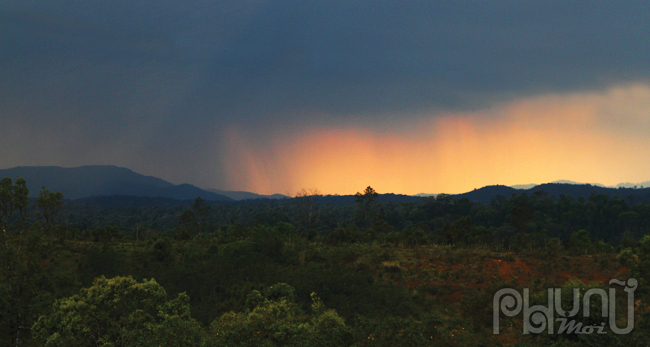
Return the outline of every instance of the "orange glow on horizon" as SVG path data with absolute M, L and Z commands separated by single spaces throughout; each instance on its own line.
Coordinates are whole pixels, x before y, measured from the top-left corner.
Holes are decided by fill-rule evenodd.
M 490 109 L 468 114 L 433 114 L 418 122 L 416 130 L 396 130 L 387 133 L 354 127 L 336 128 L 315 128 L 280 139 L 276 139 L 263 148 L 257 148 L 231 128 L 226 135 L 233 154 L 226 162 L 231 185 L 236 188 L 265 194 L 278 193 L 294 193 L 302 188 L 316 188 L 325 194 L 353 194 L 369 185 L 381 193 L 415 194 L 420 193 L 461 193 L 487 185 L 541 183 L 564 179 L 612 185 L 625 181 L 639 182 L 650 179 L 650 140 L 647 135 L 650 128 L 650 88 L 644 84 L 613 88 L 602 93 L 576 93 L 568 95 L 547 95 L 515 101 Z

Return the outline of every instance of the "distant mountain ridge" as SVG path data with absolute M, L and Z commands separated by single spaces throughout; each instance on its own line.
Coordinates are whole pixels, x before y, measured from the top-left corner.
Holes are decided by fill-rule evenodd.
M 583 185 L 587 184 L 607 188 L 645 188 L 650 187 L 650 181 L 647 181 L 639 183 L 630 183 L 626 182 L 624 183 L 620 183 L 615 186 L 608 186 L 598 183 L 583 183 L 567 180 L 559 180 L 547 183 L 548 184 L 562 184 Z M 521 184 L 518 185 L 509 186 L 516 189 L 528 189 L 541 185 L 539 184 Z
M 452 195 L 455 198 L 461 198 L 465 197 L 470 200 L 485 203 L 490 203 L 496 196 L 501 195 L 508 198 L 514 194 L 524 194 L 531 195 L 536 192 L 543 191 L 549 196 L 557 196 L 566 195 L 571 196 L 575 199 L 582 197 L 589 198 L 593 192 L 623 199 L 640 202 L 650 202 L 650 188 L 626 188 L 624 187 L 614 188 L 585 184 L 548 183 L 546 184 L 537 185 L 532 188 L 526 189 L 517 189 L 503 185 L 487 186 L 467 193 Z
M 222 195 L 226 196 L 232 199 L 237 201 L 241 200 L 258 199 L 287 199 L 292 197 L 281 194 L 263 195 L 250 192 L 242 191 L 227 191 L 215 189 L 207 189 L 207 191 L 213 192 Z
M 205 190 L 189 184 L 176 185 L 156 177 L 143 175 L 126 168 L 109 165 L 94 165 L 69 168 L 50 166 L 23 166 L 0 170 L 0 178 L 9 177 L 13 179 L 23 177 L 27 182 L 31 197 L 36 197 L 42 186 L 51 191 L 61 191 L 66 199 L 77 200 L 83 203 L 113 206 L 173 205 L 183 203 L 200 197 L 207 201 L 239 203 L 253 203 L 259 199 L 291 199 L 283 194 L 264 195 L 240 191 L 226 191 L 214 189 Z M 461 194 L 450 195 L 454 198 L 463 198 L 488 204 L 497 196 L 501 195 L 507 198 L 515 194 L 532 194 L 538 191 L 545 191 L 548 196 L 570 195 L 575 199 L 582 197 L 588 198 L 594 192 L 632 201 L 650 203 L 650 188 L 638 188 L 645 185 L 650 186 L 650 181 L 637 184 L 625 183 L 619 184 L 617 188 L 599 185 L 583 184 L 570 181 L 558 181 L 539 185 L 522 185 L 511 187 L 500 185 L 488 186 Z M 388 193 L 378 195 L 378 202 L 391 201 L 396 203 L 433 198 L 433 194 L 420 194 L 413 196 Z M 355 203 L 354 195 L 339 196 L 329 195 L 318 199 L 319 203 L 339 205 Z
M 30 191 L 30 197 L 37 197 L 42 186 L 51 191 L 59 191 L 63 193 L 66 199 L 77 199 L 100 196 L 114 196 L 157 197 L 181 200 L 195 199 L 200 196 L 203 200 L 218 201 L 233 201 L 229 197 L 204 190 L 189 184 L 176 185 L 156 177 L 142 175 L 126 168 L 109 165 L 93 165 L 69 168 L 54 166 L 22 166 L 0 170 L 0 178 L 9 177 L 13 179 L 20 177 L 24 178 Z
M 632 188 L 636 188 L 634 187 L 642 188 L 646 188 L 650 187 L 650 181 L 643 181 L 645 182 L 637 183 L 628 183 L 628 182 L 616 184 L 618 185 L 615 187 Z

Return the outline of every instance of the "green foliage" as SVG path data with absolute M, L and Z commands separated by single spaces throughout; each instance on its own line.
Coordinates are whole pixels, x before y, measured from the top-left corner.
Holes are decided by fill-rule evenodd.
M 372 187 L 368 186 L 364 191 L 363 194 L 359 192 L 355 193 L 355 198 L 357 205 L 357 216 L 359 220 L 365 226 L 369 226 L 373 224 L 377 216 L 377 207 L 375 201 L 378 195 L 378 194 Z
M 90 288 L 83 288 L 80 293 L 68 298 L 56 300 L 50 314 L 41 316 L 32 328 L 32 336 L 46 346 L 94 345 L 99 346 L 141 346 L 146 345 L 155 346 L 161 343 L 182 346 L 198 346 L 203 340 L 203 331 L 198 323 L 191 318 L 189 313 L 188 298 L 183 294 L 171 301 L 166 301 L 167 295 L 164 289 L 153 279 L 139 283 L 130 277 L 116 277 L 112 279 L 97 278 Z
M 211 324 L 212 345 L 218 346 L 344 346 L 351 335 L 342 318 L 333 310 L 328 310 L 316 294 L 312 292 L 312 315 L 305 314 L 293 301 L 294 289 L 285 284 L 281 283 L 267 288 L 264 298 L 258 290 L 251 291 L 246 300 L 247 311 L 237 313 L 233 312 L 225 313 Z
M 621 212 L 618 216 L 618 221 L 621 226 L 624 230 L 624 233 L 628 234 L 638 225 L 641 220 L 641 216 L 638 212 L 634 211 L 627 211 L 625 212 Z
M 57 229 L 54 223 L 46 234 L 34 215 L 20 215 L 24 182 L 5 180 L 4 188 L 13 212 L 4 218 L 5 245 L 0 244 L 0 342 L 27 344 L 32 324 L 37 342 L 66 345 L 79 339 L 85 346 L 93 337 L 83 324 L 101 325 L 105 337 L 94 342 L 105 345 L 143 341 L 141 345 L 278 345 L 315 346 L 471 345 L 498 343 L 490 340 L 491 298 L 500 282 L 484 273 L 495 271 L 527 279 L 531 286 L 556 285 L 563 280 L 563 270 L 590 280 L 597 277 L 591 271 L 614 273 L 620 269 L 607 265 L 613 258 L 610 242 L 619 243 L 621 264 L 631 269 L 627 276 L 639 278 L 639 327 L 647 327 L 650 320 L 642 311 L 650 264 L 650 238 L 636 239 L 650 231 L 650 207 L 640 204 L 629 206 L 619 199 L 596 195 L 588 200 L 538 194 L 496 198 L 490 206 L 442 195 L 418 203 L 378 203 L 374 190 L 366 189 L 355 205 L 312 204 L 301 210 L 295 201 L 277 201 L 207 205 L 199 199 L 186 206 L 102 209 L 65 202 L 56 216 L 68 221 Z M 108 281 L 98 286 L 94 279 L 103 275 L 107 277 L 155 278 L 174 299 L 159 298 L 144 289 L 131 296 L 133 305 L 119 310 L 95 298 L 93 309 L 81 310 L 81 293 L 110 291 Z M 544 343 L 561 345 L 596 344 L 593 340 L 543 339 Z M 533 271 L 529 276 L 517 267 L 523 258 Z M 541 343 L 539 338 L 521 340 L 522 345 Z M 200 323 L 214 325 L 208 332 Z M 512 253 L 500 253 L 504 246 Z
M 439 331 L 442 321 L 440 318 L 433 314 L 429 314 L 424 316 L 422 320 L 418 321 L 412 318 L 390 317 L 373 319 L 369 319 L 361 316 L 357 318 L 353 333 L 355 342 L 354 346 L 428 346 L 437 345 L 441 335 Z
M 567 241 L 566 246 L 567 249 L 571 254 L 576 255 L 583 254 L 587 254 L 591 246 L 590 234 L 587 230 L 583 229 L 570 234 L 571 235 Z
M 556 257 L 560 255 L 563 249 L 564 248 L 560 239 L 556 238 L 552 238 L 548 240 L 546 247 L 546 255 L 550 256 L 551 257 Z
M 501 289 L 506 288 L 512 288 L 519 289 L 520 287 L 513 279 L 509 282 L 499 281 L 493 283 L 489 283 L 485 288 L 478 288 L 470 290 L 460 299 L 460 307 L 461 315 L 466 323 L 467 328 L 475 332 L 491 332 L 493 320 L 493 304 L 492 300 L 495 293 Z
M 417 246 L 424 245 L 428 242 L 426 233 L 420 228 L 410 228 L 404 232 L 405 237 L 404 244 L 408 246 Z
M 65 291 L 67 285 L 74 285 L 75 280 L 67 275 L 70 273 L 56 263 L 52 264 L 50 257 L 56 256 L 56 249 L 43 236 L 42 230 L 38 228 L 31 228 L 18 235 L 10 235 L 0 247 L 0 341 L 13 341 L 12 344 L 20 345 L 28 336 L 29 328 L 39 312 L 51 304 L 53 295 Z
M 520 199 L 517 204 L 511 211 L 510 224 L 514 227 L 520 232 L 527 232 L 527 225 L 531 218 L 532 210 L 528 206 L 528 205 L 524 199 Z
M 633 274 L 637 276 L 640 282 L 639 286 L 643 286 L 645 292 L 649 290 L 644 287 L 650 284 L 650 235 L 645 235 L 641 240 L 638 249 L 638 262 L 634 268 L 633 266 Z
M 316 189 L 301 189 L 292 200 L 295 202 L 296 208 L 297 223 L 303 231 L 307 232 L 312 239 L 315 232 L 315 227 L 321 216 L 321 210 L 317 203 L 318 198 L 322 196 L 320 192 Z
M 54 223 L 58 222 L 57 216 L 58 216 L 61 208 L 62 202 L 64 195 L 60 192 L 51 192 L 43 187 L 39 194 L 37 201 L 37 206 L 40 208 L 42 217 L 43 217 L 45 226 L 45 232 L 47 233 L 51 231 Z
M 601 289 L 607 291 L 608 287 L 595 284 L 585 284 L 581 281 L 577 279 L 572 279 L 561 285 L 561 297 L 562 309 L 568 312 L 574 309 L 574 304 L 579 305 L 579 313 L 567 320 L 574 320 L 581 326 L 599 326 L 606 319 L 601 316 L 602 308 L 603 303 L 599 295 L 595 295 L 590 298 L 589 305 L 589 316 L 584 318 L 583 311 L 583 304 L 584 294 L 591 289 Z M 560 346 L 625 346 L 625 336 L 617 335 L 610 330 L 609 325 L 605 324 L 604 329 L 604 334 L 570 334 L 566 333 L 550 335 L 551 334 L 540 334 L 541 345 Z M 623 315 L 621 308 L 625 306 L 620 299 L 616 306 L 618 312 L 613 312 L 619 317 Z M 547 302 L 547 293 L 540 292 L 539 300 L 543 304 Z M 563 318 L 555 311 L 556 324 L 554 329 L 558 330 L 561 322 L 558 318 Z M 574 302 L 574 290 L 577 290 L 577 300 Z
M 26 180 L 19 178 L 15 180 L 15 184 L 13 187 L 14 194 L 13 195 L 14 200 L 13 203 L 14 207 L 18 210 L 20 217 L 20 229 L 22 230 L 24 227 L 24 223 L 26 219 L 28 211 L 29 197 L 28 199 L 29 190 L 26 185 Z
M 208 336 L 202 325 L 191 317 L 189 302 L 190 298 L 183 293 L 179 293 L 178 297 L 165 303 L 159 307 L 158 316 L 158 321 L 147 325 L 146 329 L 150 331 L 150 337 L 146 344 L 153 346 L 167 345 L 183 347 L 192 347 L 201 346 L 207 343 Z
M 510 250 L 532 252 L 543 249 L 548 239 L 553 237 L 567 241 L 576 230 L 587 230 L 590 238 L 595 244 L 598 240 L 614 245 L 639 238 L 650 231 L 650 206 L 639 203 L 633 206 L 618 198 L 595 194 L 588 199 L 574 199 L 569 196 L 553 197 L 538 191 L 529 197 L 524 194 L 496 198 L 492 204 L 484 205 L 442 194 L 437 197 L 403 203 L 379 202 L 375 191 L 370 187 L 355 196 L 357 203 L 353 205 L 348 196 L 346 204 L 330 204 L 326 202 L 340 197 L 324 197 L 304 191 L 305 195 L 293 199 L 242 203 L 227 203 L 209 204 L 198 200 L 186 206 L 147 206 L 109 209 L 70 203 L 63 204 L 61 212 L 71 227 L 81 231 L 107 225 L 117 225 L 128 236 L 134 239 L 136 234 L 145 230 L 155 230 L 161 233 L 169 232 L 179 240 L 187 241 L 197 235 L 222 230 L 220 240 L 228 242 L 240 235 L 232 235 L 227 232 L 232 226 L 253 227 L 258 224 L 273 225 L 282 222 L 294 225 L 299 235 L 314 241 L 321 241 L 340 225 L 345 230 L 351 223 L 359 228 L 358 234 L 342 235 L 345 242 L 371 243 L 375 241 L 401 244 L 408 238 L 407 231 L 419 228 L 427 235 L 426 242 L 441 243 L 499 249 L 501 244 Z M 474 230 L 444 231 L 462 218 L 470 218 Z M 595 247 L 587 248 L 578 246 L 582 254 L 602 252 Z M 396 233 L 389 238 L 384 234 Z M 571 255 L 575 250 L 566 249 Z
M 7 233 L 6 229 L 8 224 L 9 219 L 13 213 L 14 209 L 14 188 L 12 180 L 9 178 L 4 178 L 0 183 L 0 221 L 2 225 L 3 230 L 5 239 L 7 238 Z
M 328 238 L 331 241 L 340 243 L 344 243 L 359 242 L 363 241 L 363 235 L 359 229 L 355 224 L 349 224 L 345 226 L 337 226 L 331 233 Z
M 165 239 L 160 240 L 153 244 L 153 255 L 157 261 L 165 261 L 169 259 L 172 253 L 173 247 L 171 241 L 167 238 L 163 238 Z
M 0 183 L 0 225 L 3 230 L 3 234 L 6 244 L 8 236 L 8 230 L 9 222 L 14 212 L 17 210 L 20 218 L 19 225 L 20 231 L 24 230 L 24 225 L 27 215 L 27 209 L 29 201 L 28 196 L 29 190 L 26 186 L 26 181 L 21 178 L 16 179 L 15 185 L 10 178 L 4 178 Z
M 458 242 L 464 239 L 465 234 L 470 233 L 474 226 L 470 217 L 462 217 L 451 224 L 447 224 L 443 227 L 442 231 L 442 235 L 446 244 L 453 244 Z
M 285 299 L 289 301 L 294 302 L 296 298 L 295 296 L 295 292 L 294 288 L 289 285 L 285 283 L 279 283 L 274 285 L 273 285 L 264 290 L 264 296 L 268 299 L 274 301 L 278 301 L 282 299 Z
M 618 256 L 617 255 L 617 259 L 621 265 L 622 266 L 629 268 L 635 268 L 638 260 L 638 257 L 634 254 L 632 249 L 631 248 L 627 248 L 623 250 L 622 250 Z
M 640 307 L 643 309 L 643 313 L 641 315 L 641 319 L 636 324 L 635 329 L 635 333 L 634 342 L 639 346 L 646 346 L 650 345 L 650 306 L 646 303 Z
M 599 240 L 595 242 L 592 245 L 590 252 L 593 254 L 610 254 L 614 252 L 614 249 L 610 244 L 606 243 L 603 240 Z

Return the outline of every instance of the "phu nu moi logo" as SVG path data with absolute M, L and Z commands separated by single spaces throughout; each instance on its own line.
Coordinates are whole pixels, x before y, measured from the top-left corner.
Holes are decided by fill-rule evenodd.
M 504 312 L 505 316 L 512 317 L 518 314 L 523 310 L 523 334 L 538 333 L 548 329 L 548 334 L 555 334 L 555 321 L 559 323 L 557 334 L 567 333 L 584 334 L 605 334 L 604 328 L 606 324 L 604 320 L 600 325 L 585 325 L 570 317 L 576 317 L 580 309 L 580 297 L 578 288 L 573 288 L 573 305 L 571 311 L 564 311 L 561 304 L 561 288 L 548 288 L 548 306 L 540 305 L 530 306 L 528 288 L 523 288 L 523 297 L 516 289 L 505 288 L 496 292 L 493 299 L 493 334 L 499 334 L 500 328 L 500 313 Z M 608 320 L 610 329 L 617 334 L 628 334 L 634 328 L 634 292 L 638 285 L 638 281 L 631 277 L 627 282 L 614 279 L 609 281 L 609 285 L 615 284 L 625 286 L 624 290 L 627 294 L 627 327 L 619 328 L 616 324 L 616 288 L 609 288 L 608 292 L 602 289 L 594 288 L 587 290 L 583 297 L 583 317 L 590 317 L 590 304 L 593 296 L 599 296 L 602 302 L 601 317 Z M 561 317 L 555 318 L 555 312 Z

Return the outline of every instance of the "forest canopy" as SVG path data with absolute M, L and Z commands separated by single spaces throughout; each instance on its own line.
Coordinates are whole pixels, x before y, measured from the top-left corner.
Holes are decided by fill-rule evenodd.
M 42 189 L 38 199 L 24 199 L 28 192 L 25 180 L 4 179 L 0 193 L 3 232 L 0 247 L 0 328 L 3 346 L 45 345 L 50 346 L 84 345 L 125 346 L 169 345 L 204 346 L 254 346 L 477 345 L 529 344 L 534 345 L 642 345 L 648 341 L 647 291 L 650 245 L 648 206 L 594 193 L 588 200 L 537 194 L 495 198 L 489 205 L 442 195 L 417 202 L 380 202 L 371 186 L 356 195 L 354 203 L 337 205 L 319 203 L 320 195 L 305 194 L 287 201 L 262 201 L 244 204 L 216 204 L 198 198 L 188 205 L 151 207 L 103 208 L 64 201 L 62 194 Z M 637 277 L 639 305 L 635 311 L 637 328 L 630 335 L 574 336 L 521 335 L 521 318 L 501 318 L 509 328 L 501 335 L 492 335 L 492 295 L 501 288 L 525 288 L 542 293 L 548 288 L 607 288 L 608 279 Z

